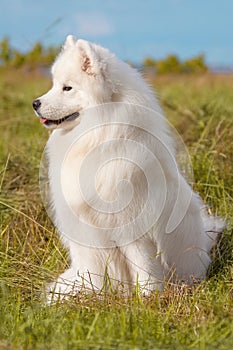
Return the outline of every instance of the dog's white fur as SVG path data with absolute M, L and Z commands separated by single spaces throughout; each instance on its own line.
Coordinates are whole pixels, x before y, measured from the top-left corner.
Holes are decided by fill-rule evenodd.
M 49 176 L 53 219 L 70 254 L 71 266 L 49 287 L 52 292 L 65 294 L 76 293 L 83 286 L 100 291 L 106 281 L 107 274 L 113 287 L 120 286 L 131 293 L 137 283 L 143 289 L 149 291 L 162 288 L 164 280 L 183 281 L 190 283 L 195 279 L 205 278 L 210 262 L 210 252 L 218 232 L 222 231 L 224 224 L 222 220 L 206 214 L 203 203 L 198 195 L 194 194 L 176 167 L 174 145 L 167 123 L 162 117 L 155 117 L 162 113 L 154 93 L 136 70 L 120 60 L 106 49 L 83 40 L 76 41 L 74 37 L 68 36 L 61 52 L 52 67 L 53 87 L 48 93 L 39 98 L 42 106 L 36 111 L 40 117 L 56 120 L 76 112 L 81 115 L 75 120 L 61 123 L 52 133 L 47 144 L 47 152 L 49 160 Z M 86 191 L 89 203 L 83 198 L 76 182 L 83 162 L 94 149 L 109 140 L 116 140 L 113 148 L 105 147 L 98 154 L 100 164 L 104 152 L 122 157 L 112 161 L 101 168 L 96 177 L 96 187 L 105 201 L 113 201 L 118 182 L 123 179 L 132 183 L 134 190 L 134 199 L 124 211 L 114 214 L 93 209 L 90 203 L 97 203 L 96 194 L 89 186 Z M 153 224 L 145 234 L 135 235 L 130 231 L 131 240 L 114 233 L 114 228 L 125 224 L 133 214 L 142 211 L 142 202 L 147 190 L 142 172 L 136 170 L 135 162 L 140 163 L 145 173 L 149 174 L 153 195 L 150 199 L 150 210 L 145 211 L 142 218 L 144 228 L 151 219 Z M 161 203 L 164 193 L 163 181 L 160 171 L 151 165 L 146 154 L 130 150 L 134 164 L 123 160 L 128 155 L 126 150 L 122 145 L 122 140 L 138 142 L 145 145 L 159 160 L 166 183 L 166 199 L 162 208 Z M 92 127 L 92 114 L 102 124 L 100 128 Z M 88 121 L 88 132 L 80 133 L 81 129 L 85 131 L 85 117 Z M 168 229 L 172 214 L 175 218 L 175 224 Z M 92 164 L 83 176 L 89 178 Z M 151 113 L 155 115 L 154 121 L 146 116 Z M 106 125 L 106 115 L 110 116 L 110 123 Z M 68 91 L 63 91 L 64 86 L 73 87 Z M 133 127 L 121 125 L 125 118 L 128 125 Z M 80 227 L 80 220 L 89 224 Z M 74 143 L 76 135 L 83 136 Z M 134 127 L 140 119 L 140 128 Z M 101 231 L 103 227 L 108 227 L 105 233 Z M 88 231 L 95 227 L 93 235 Z M 155 136 L 150 136 L 149 129 Z M 141 127 L 143 123 L 147 132 Z M 153 221 L 153 215 L 157 218 Z

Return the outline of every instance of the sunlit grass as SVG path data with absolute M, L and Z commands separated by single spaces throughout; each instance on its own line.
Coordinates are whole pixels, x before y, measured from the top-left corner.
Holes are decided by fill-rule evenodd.
M 1 222 L 0 279 L 0 349 L 201 349 L 231 349 L 233 345 L 233 237 L 232 232 L 233 210 L 233 178 L 232 174 L 233 154 L 233 100 L 232 77 L 161 77 L 155 81 L 155 85 L 168 118 L 184 139 L 192 158 L 194 174 L 194 186 L 209 206 L 211 211 L 227 218 L 227 228 L 213 252 L 214 261 L 209 272 L 209 279 L 190 288 L 183 286 L 166 285 L 164 292 L 155 292 L 151 297 L 143 297 L 136 295 L 130 299 L 124 298 L 120 295 L 81 295 L 66 302 L 48 306 L 44 303 L 43 294 L 44 286 L 64 270 L 68 263 L 67 254 L 57 237 L 56 232 L 47 215 L 41 201 L 38 181 L 40 160 L 48 135 L 35 118 L 31 106 L 31 101 L 48 89 L 50 82 L 45 78 L 13 72 L 1 72 L 0 93 L 0 125 L 1 129 L 0 150 L 0 218 Z

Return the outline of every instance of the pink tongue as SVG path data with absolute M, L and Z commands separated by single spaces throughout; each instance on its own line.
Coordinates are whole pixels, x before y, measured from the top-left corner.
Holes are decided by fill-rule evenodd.
M 45 118 L 40 118 L 40 122 L 43 124 L 48 120 Z

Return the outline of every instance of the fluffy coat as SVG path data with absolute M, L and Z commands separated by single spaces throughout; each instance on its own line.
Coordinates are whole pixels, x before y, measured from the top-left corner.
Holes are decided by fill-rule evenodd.
M 165 280 L 190 283 L 197 279 L 205 278 L 210 262 L 210 252 L 218 233 L 222 231 L 224 224 L 223 220 L 207 214 L 201 198 L 194 193 L 179 171 L 175 157 L 175 146 L 168 123 L 162 114 L 161 109 L 154 93 L 136 70 L 120 60 L 106 49 L 91 43 L 68 36 L 65 43 L 52 68 L 53 86 L 50 91 L 33 102 L 36 113 L 47 128 L 54 129 L 49 138 L 46 148 L 49 166 L 48 172 L 50 188 L 49 212 L 70 254 L 70 267 L 47 289 L 54 295 L 65 296 L 76 293 L 83 288 L 99 291 L 103 288 L 119 288 L 130 294 L 138 284 L 144 293 L 149 293 L 155 289 L 162 289 Z

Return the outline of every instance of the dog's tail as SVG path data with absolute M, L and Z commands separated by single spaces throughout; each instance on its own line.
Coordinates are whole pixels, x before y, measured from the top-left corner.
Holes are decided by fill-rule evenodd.
M 220 233 L 223 232 L 226 226 L 226 222 L 225 219 L 221 218 L 222 217 L 215 216 L 211 214 L 208 214 L 206 210 L 202 212 L 202 217 L 204 225 L 204 230 L 206 234 L 206 235 L 209 239 L 208 240 L 208 244 L 207 248 L 209 252 L 210 251 L 216 243 Z

